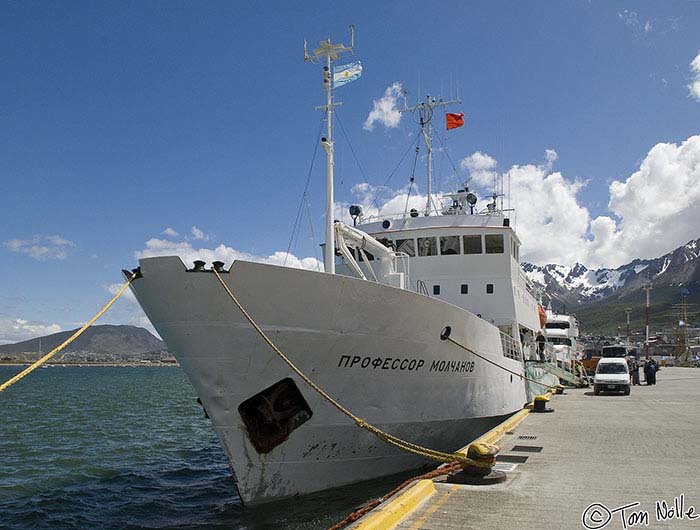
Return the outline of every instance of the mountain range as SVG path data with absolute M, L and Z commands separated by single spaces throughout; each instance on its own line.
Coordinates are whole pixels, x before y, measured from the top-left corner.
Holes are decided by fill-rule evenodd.
M 643 289 L 644 284 L 651 284 L 650 300 L 651 315 L 658 328 L 674 326 L 678 321 L 678 310 L 673 306 L 681 302 L 681 289 L 687 289 L 686 298 L 690 304 L 700 303 L 700 239 L 696 239 L 656 259 L 638 259 L 614 269 L 608 268 L 590 269 L 579 263 L 569 267 L 555 264 L 541 266 L 526 262 L 522 264 L 523 270 L 536 287 L 540 288 L 545 303 L 551 303 L 554 309 L 564 312 L 575 312 L 579 318 L 584 332 L 613 332 L 617 326 L 625 325 L 625 308 L 632 308 L 631 325 L 644 326 L 646 294 Z M 692 323 L 698 319 L 694 317 L 688 319 Z
M 126 325 L 96 325 L 89 328 L 79 337 L 53 358 L 51 362 L 130 362 L 142 360 L 158 361 L 170 357 L 164 343 L 144 328 Z M 11 360 L 33 361 L 57 347 L 72 335 L 77 330 L 69 330 L 12 344 L 0 345 L 0 360 Z

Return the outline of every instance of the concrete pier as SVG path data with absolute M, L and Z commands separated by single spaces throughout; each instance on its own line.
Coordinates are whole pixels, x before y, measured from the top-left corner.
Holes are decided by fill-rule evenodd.
M 594 396 L 592 389 L 567 390 L 565 395 L 553 396 L 549 404 L 556 412 L 549 414 L 531 414 L 497 443 L 501 449 L 498 468 L 507 472 L 506 483 L 490 486 L 461 486 L 436 482 L 420 500 L 412 505 L 398 524 L 384 524 L 374 515 L 374 528 L 424 529 L 445 530 L 455 529 L 494 530 L 510 529 L 533 530 L 555 529 L 692 528 L 700 529 L 700 369 L 665 368 L 659 373 L 656 386 L 634 386 L 630 396 L 614 394 Z M 360 520 L 355 528 L 370 528 Z

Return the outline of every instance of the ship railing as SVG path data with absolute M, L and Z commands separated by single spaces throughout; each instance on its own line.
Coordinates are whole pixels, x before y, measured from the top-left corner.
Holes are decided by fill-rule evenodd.
M 502 346 L 503 355 L 508 358 L 519 361 L 523 360 L 522 359 L 522 353 L 520 343 L 512 337 L 504 332 L 500 331 L 501 342 Z
M 541 359 L 538 349 L 538 345 L 533 342 L 528 342 L 523 349 L 523 354 L 524 360 L 537 361 L 543 360 L 551 363 L 556 364 L 556 353 L 552 345 L 548 343 L 545 343 L 545 347 Z
M 425 283 L 423 280 L 418 280 L 416 283 L 416 292 L 417 292 L 426 296 L 430 296 L 429 292 Z

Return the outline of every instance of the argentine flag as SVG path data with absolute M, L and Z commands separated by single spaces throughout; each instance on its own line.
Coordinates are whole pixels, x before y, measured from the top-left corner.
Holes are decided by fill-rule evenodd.
M 341 66 L 334 67 L 333 72 L 333 89 L 352 81 L 356 80 L 361 76 L 362 70 L 361 62 L 358 61 Z

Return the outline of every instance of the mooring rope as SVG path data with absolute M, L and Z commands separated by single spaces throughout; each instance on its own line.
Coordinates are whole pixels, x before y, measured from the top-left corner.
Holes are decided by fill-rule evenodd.
M 15 383 L 45 363 L 75 340 L 96 321 L 119 299 L 129 286 L 137 274 L 133 273 L 131 277 L 128 279 L 117 293 L 101 310 L 84 325 L 66 340 L 27 368 L 4 383 L 0 387 L 0 392 L 2 392 Z
M 369 423 L 351 412 L 334 399 L 307 376 L 279 349 L 249 314 L 235 296 L 216 269 L 212 270 L 228 295 L 254 329 L 275 353 L 307 384 L 338 410 L 350 418 L 360 427 L 370 432 L 382 440 L 401 449 L 416 455 L 432 459 L 440 462 L 451 463 L 455 462 L 464 467 L 472 467 L 491 468 L 495 462 L 495 453 L 490 455 L 489 447 L 480 448 L 485 454 L 485 458 L 477 460 L 468 457 L 461 453 L 449 453 L 430 449 L 402 439 L 388 433 Z

